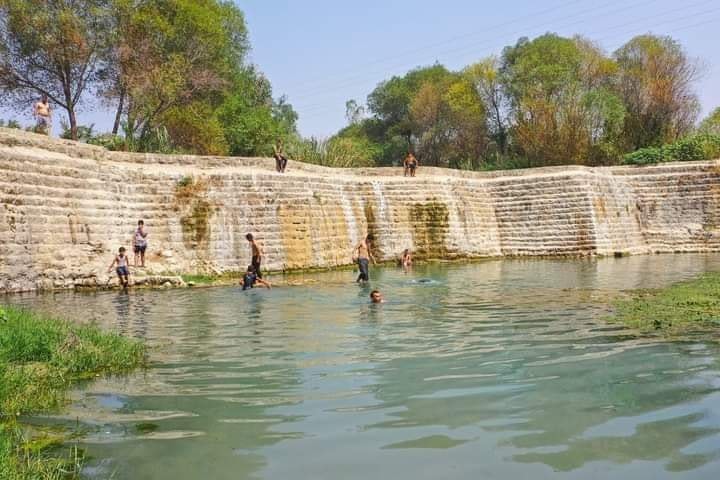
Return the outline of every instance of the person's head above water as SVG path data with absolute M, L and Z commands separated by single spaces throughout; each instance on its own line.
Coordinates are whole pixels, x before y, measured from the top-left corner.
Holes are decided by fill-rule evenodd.
M 382 293 L 378 290 L 373 290 L 370 294 L 370 298 L 372 303 L 383 303 L 384 299 Z
M 252 242 L 254 239 L 254 238 L 252 233 L 248 233 L 246 236 L 246 238 L 247 240 Z

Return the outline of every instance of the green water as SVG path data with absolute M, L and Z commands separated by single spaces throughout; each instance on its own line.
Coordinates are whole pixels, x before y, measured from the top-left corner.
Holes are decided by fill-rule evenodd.
M 152 347 L 152 368 L 129 378 L 100 380 L 74 393 L 76 400 L 63 417 L 35 421 L 73 425 L 78 417 L 87 434 L 83 444 L 91 456 L 86 472 L 90 477 L 122 479 L 554 479 L 720 479 L 720 346 L 702 340 L 671 343 L 637 337 L 604 322 L 610 298 L 627 289 L 664 286 L 708 270 L 720 270 L 720 256 L 681 255 L 574 261 L 494 261 L 465 266 L 421 267 L 408 274 L 390 269 L 373 272 L 372 288 L 381 288 L 389 302 L 380 306 L 368 305 L 369 288 L 353 285 L 351 271 L 305 277 L 306 285 L 244 292 L 236 288 L 12 297 L 14 301 L 68 316 L 92 317 L 105 327 L 146 339 Z

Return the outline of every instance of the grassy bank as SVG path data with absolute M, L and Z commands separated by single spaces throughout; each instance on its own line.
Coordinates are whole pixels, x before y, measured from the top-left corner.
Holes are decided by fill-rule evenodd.
M 664 289 L 636 292 L 631 299 L 623 300 L 616 303 L 616 314 L 613 320 L 632 328 L 647 332 L 656 332 L 669 336 L 680 336 L 692 333 L 720 331 L 720 273 L 710 273 L 693 280 L 678 283 Z
M 102 375 L 125 373 L 144 364 L 145 351 L 142 344 L 115 334 L 102 332 L 95 326 L 81 325 L 49 318 L 16 308 L 0 306 L 0 478 L 11 480 L 77 478 L 81 456 L 77 450 L 62 449 L 63 438 L 59 435 L 43 433 L 23 426 L 19 421 L 23 415 L 54 412 L 66 404 L 66 392 L 74 382 Z

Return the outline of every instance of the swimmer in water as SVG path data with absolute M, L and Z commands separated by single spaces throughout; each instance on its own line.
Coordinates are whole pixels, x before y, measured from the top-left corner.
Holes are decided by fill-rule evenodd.
M 401 261 L 401 265 L 405 270 L 409 269 L 412 265 L 413 261 L 412 259 L 412 255 L 409 249 L 405 249 L 402 255 Z
M 242 289 L 245 290 L 249 289 L 254 288 L 257 283 L 269 289 L 271 288 L 271 284 L 263 279 L 259 278 L 255 267 L 253 265 L 249 265 L 245 274 L 242 279 Z
M 370 294 L 370 298 L 372 303 L 376 304 L 380 304 L 385 302 L 385 301 L 382 294 L 379 290 L 373 290 Z

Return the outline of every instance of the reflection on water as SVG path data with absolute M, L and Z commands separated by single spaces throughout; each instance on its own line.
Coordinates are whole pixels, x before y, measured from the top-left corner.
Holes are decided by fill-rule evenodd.
M 356 286 L 350 272 L 315 275 L 307 286 L 242 292 L 237 288 L 221 289 L 10 297 L 14 301 L 71 317 L 90 318 L 107 328 L 146 339 L 152 347 L 152 368 L 129 378 L 101 380 L 76 393 L 77 400 L 61 421 L 72 423 L 78 416 L 90 432 L 85 440 L 92 457 L 87 473 L 98 478 L 151 479 L 367 479 L 565 478 L 716 479 L 720 473 L 720 347 L 701 341 L 669 343 L 637 338 L 617 326 L 604 324 L 610 298 L 627 289 L 657 287 L 720 267 L 720 255 L 682 255 L 570 261 L 494 261 L 465 266 L 418 267 L 408 274 L 393 270 L 377 271 L 369 287 Z M 389 303 L 369 305 L 370 288 L 381 288 Z

